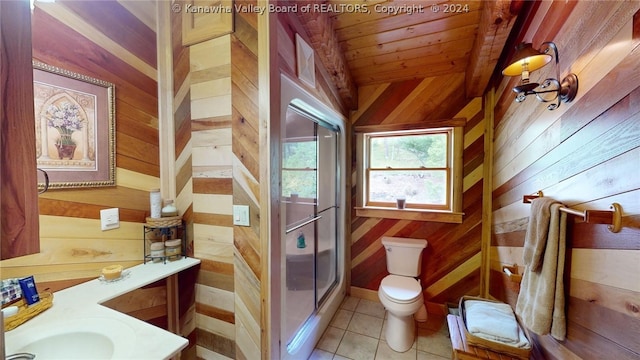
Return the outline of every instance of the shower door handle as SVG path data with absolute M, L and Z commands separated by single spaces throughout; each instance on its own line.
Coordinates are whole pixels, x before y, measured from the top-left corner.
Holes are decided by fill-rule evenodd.
M 300 224 L 295 226 L 292 228 L 285 231 L 285 234 L 288 234 L 309 224 L 318 220 L 322 218 L 322 216 L 317 216 L 304 222 Z

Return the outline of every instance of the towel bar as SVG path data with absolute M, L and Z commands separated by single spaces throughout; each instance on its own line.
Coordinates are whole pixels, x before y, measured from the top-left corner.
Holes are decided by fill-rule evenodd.
M 617 203 L 613 203 L 610 207 L 613 211 L 599 210 L 587 210 L 581 211 L 569 208 L 565 206 L 560 207 L 560 211 L 573 215 L 581 217 L 586 223 L 605 224 L 609 224 L 608 229 L 614 233 L 618 233 L 622 227 L 622 223 L 621 219 L 622 215 L 622 209 L 621 205 Z M 523 195 L 523 203 L 530 203 L 533 199 L 544 196 L 541 190 L 536 193 L 531 195 Z

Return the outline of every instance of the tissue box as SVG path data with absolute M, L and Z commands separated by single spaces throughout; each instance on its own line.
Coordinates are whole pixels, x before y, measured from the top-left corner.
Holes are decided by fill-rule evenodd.
M 19 284 L 18 279 L 8 279 L 6 280 L 2 280 L 0 289 L 1 295 L 1 301 L 0 305 L 4 305 L 12 302 L 21 298 L 22 296 L 22 292 Z

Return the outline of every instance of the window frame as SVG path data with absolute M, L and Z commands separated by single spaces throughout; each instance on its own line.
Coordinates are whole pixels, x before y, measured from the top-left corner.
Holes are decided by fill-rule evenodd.
M 444 205 L 420 203 L 406 203 L 406 209 L 441 210 L 452 210 L 451 201 L 452 196 L 451 192 L 452 160 L 452 149 L 453 127 L 424 130 L 400 131 L 369 133 L 364 135 L 366 143 L 364 151 L 366 158 L 364 163 L 365 171 L 364 182 L 365 196 L 364 207 L 396 208 L 395 202 L 388 202 L 374 201 L 370 200 L 370 173 L 373 171 L 404 171 L 408 172 L 419 171 L 437 171 L 444 172 L 446 180 L 445 201 Z M 387 138 L 420 135 L 435 135 L 438 134 L 446 134 L 446 144 L 445 167 L 399 168 L 374 168 L 370 166 L 372 153 L 371 148 L 371 140 L 377 138 Z
M 461 211 L 463 186 L 462 181 L 463 126 L 467 119 L 452 119 L 449 124 L 431 127 L 420 124 L 388 126 L 381 127 L 378 132 L 374 126 L 355 128 L 356 140 L 356 162 L 357 172 L 356 185 L 357 189 L 356 200 L 356 215 L 362 217 L 377 217 L 426 221 L 431 221 L 455 223 L 461 223 L 463 214 Z M 408 203 L 404 209 L 397 209 L 395 204 L 370 202 L 368 197 L 369 177 L 370 141 L 371 137 L 413 135 L 418 134 L 441 133 L 444 131 L 448 131 L 447 164 L 449 170 L 447 184 L 447 201 L 445 206 L 435 206 L 412 204 Z
M 317 198 L 318 186 L 318 179 L 317 168 L 305 167 L 299 167 L 301 168 L 293 167 L 288 167 L 284 166 L 284 153 L 283 155 L 281 173 L 286 171 L 307 173 L 311 173 L 315 174 L 316 179 L 315 180 L 316 185 L 314 191 L 315 195 L 311 197 L 300 196 L 300 198 L 305 199 L 313 199 Z M 291 140 L 288 142 L 284 141 L 284 144 L 295 143 L 314 142 L 316 147 L 316 156 L 318 156 L 317 139 L 317 135 L 313 135 L 315 136 L 292 138 L 286 140 Z M 282 187 L 284 187 L 284 175 L 282 180 L 281 178 Z M 290 198 L 291 194 L 287 197 Z

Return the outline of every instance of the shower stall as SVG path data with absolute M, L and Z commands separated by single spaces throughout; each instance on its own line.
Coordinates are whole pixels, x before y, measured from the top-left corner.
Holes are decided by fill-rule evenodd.
M 280 146 L 280 199 L 279 218 L 280 238 L 279 251 L 280 275 L 279 279 L 280 297 L 280 354 L 283 359 L 291 358 L 299 359 L 308 357 L 344 297 L 344 195 L 341 191 L 344 187 L 344 123 L 342 117 L 302 90 L 287 78 L 283 76 L 282 87 L 282 110 Z

